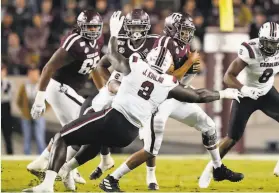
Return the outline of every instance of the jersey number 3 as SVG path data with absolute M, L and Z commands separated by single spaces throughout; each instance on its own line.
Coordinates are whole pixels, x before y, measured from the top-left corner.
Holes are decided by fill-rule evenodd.
M 152 82 L 146 81 L 142 83 L 141 88 L 138 92 L 138 95 L 144 99 L 147 100 L 151 99 L 150 98 L 150 96 L 151 94 L 154 89 L 154 84 Z
M 92 70 L 95 66 L 96 68 L 96 66 L 100 59 L 100 55 L 99 57 L 98 52 L 96 56 L 92 58 L 88 58 L 84 60 L 80 70 L 78 72 L 81 74 L 86 75 L 84 74 L 89 74 Z
M 259 82 L 262 83 L 266 83 L 273 74 L 273 69 L 271 68 L 267 68 L 263 73 L 261 77 L 259 78 Z

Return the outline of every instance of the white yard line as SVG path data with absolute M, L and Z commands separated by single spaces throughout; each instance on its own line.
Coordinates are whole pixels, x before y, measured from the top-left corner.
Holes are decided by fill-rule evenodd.
M 235 154 L 230 154 L 226 156 L 225 159 L 230 160 L 279 160 L 279 155 L 277 154 L 245 154 L 241 155 Z M 158 157 L 159 161 L 160 159 L 177 160 L 184 160 L 199 159 L 208 160 L 210 159 L 209 155 L 205 154 L 206 155 L 195 155 L 191 154 L 193 155 L 159 155 Z M 3 155 L 5 156 L 1 156 L 1 160 L 15 161 L 20 160 L 33 160 L 37 158 L 38 156 L 33 155 L 29 156 L 23 155 L 17 155 L 11 156 Z M 121 154 L 123 155 L 113 155 L 113 157 L 121 158 L 126 159 L 124 158 L 128 158 L 129 155 L 125 155 Z

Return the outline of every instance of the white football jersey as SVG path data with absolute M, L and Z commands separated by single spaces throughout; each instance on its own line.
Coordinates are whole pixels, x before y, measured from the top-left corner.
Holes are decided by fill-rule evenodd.
M 128 75 L 123 77 L 121 85 L 112 103 L 112 107 L 120 112 L 133 124 L 139 128 L 143 127 L 150 119 L 152 115 L 156 112 L 159 105 L 167 98 L 169 91 L 178 85 L 178 82 L 173 76 L 165 74 L 160 74 L 156 71 L 150 68 L 150 67 L 146 62 L 142 60 L 139 54 L 133 53 L 129 59 L 129 63 L 131 71 Z
M 279 71 L 279 51 L 276 52 L 273 56 L 267 57 L 263 55 L 262 54 L 259 48 L 259 40 L 257 37 L 256 39 L 252 39 L 247 42 L 243 42 L 240 47 L 238 51 L 238 57 L 248 64 L 240 74 L 239 73 L 238 79 L 242 84 L 250 87 L 254 87 L 258 88 L 262 90 L 264 95 L 271 89 L 274 83 L 274 77 Z

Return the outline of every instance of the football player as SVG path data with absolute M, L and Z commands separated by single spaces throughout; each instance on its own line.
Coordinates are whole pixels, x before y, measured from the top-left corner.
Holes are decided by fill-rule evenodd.
M 228 136 L 223 139 L 220 143 L 220 155 L 222 159 L 227 153 L 237 142 L 243 135 L 247 122 L 252 113 L 259 109 L 268 116 L 279 122 L 279 93 L 274 87 L 274 77 L 279 71 L 279 24 L 272 22 L 268 22 L 263 24 L 259 31 L 259 37 L 242 43 L 238 51 L 238 56 L 230 65 L 224 77 L 224 81 L 228 87 L 238 89 L 243 94 L 244 98 L 240 100 L 240 103 L 233 102 L 232 105 L 228 131 Z M 211 177 L 212 163 L 210 162 L 206 167 L 199 180 L 199 186 L 202 188 L 206 188 L 210 185 Z
M 44 180 L 40 185 L 23 191 L 48 191 L 53 192 L 54 182 L 58 172 L 66 159 L 67 145 L 81 145 L 90 144 L 91 150 L 94 154 L 93 158 L 97 155 L 102 145 L 110 147 L 124 147 L 128 145 L 137 137 L 139 128 L 141 128 L 147 123 L 151 123 L 159 105 L 167 98 L 175 98 L 182 101 L 201 103 L 202 102 L 209 102 L 226 98 L 238 100 L 240 93 L 235 89 L 227 89 L 223 91 L 211 91 L 204 89 L 193 90 L 179 85 L 175 77 L 166 74 L 171 68 L 173 62 L 172 57 L 168 50 L 163 47 L 156 48 L 149 53 L 147 57 L 147 61 L 144 61 L 140 55 L 136 53 L 131 55 L 128 59 L 118 53 L 117 37 L 125 16 L 121 16 L 121 10 L 113 14 L 110 21 L 111 37 L 110 42 L 109 53 L 105 56 L 117 71 L 123 73 L 124 77 L 116 95 L 112 103 L 112 108 L 107 109 L 97 112 L 90 112 L 82 116 L 63 127 L 60 133 L 56 134 L 51 152 L 51 160 Z M 117 191 L 116 188 L 105 183 L 106 190 Z M 105 63 L 100 63 L 99 68 L 104 68 Z M 221 175 L 227 176 L 226 170 Z
M 129 58 L 132 54 L 136 52 L 144 54 L 146 56 L 147 54 L 152 48 L 155 42 L 159 36 L 154 34 L 148 34 L 151 26 L 149 17 L 147 13 L 141 9 L 135 9 L 126 15 L 124 20 L 123 27 L 125 34 L 118 35 L 118 52 L 124 56 L 125 58 Z M 99 94 L 95 97 L 92 103 L 92 107 L 96 112 L 110 106 L 112 101 L 112 99 L 115 95 L 122 79 L 123 75 L 117 71 L 113 71 L 105 87 L 101 89 Z M 114 161 L 110 155 L 108 147 L 102 147 L 101 152 L 101 161 L 97 168 L 94 170 L 90 176 L 90 179 L 96 179 L 100 177 L 104 171 L 110 168 L 114 165 Z M 152 170 L 147 170 L 147 183 L 150 184 L 154 182 L 149 180 L 153 173 Z M 103 72 L 103 76 L 106 77 L 107 72 Z
M 101 185 L 106 190 L 105 182 L 111 181 L 112 183 L 119 180 L 122 176 L 142 163 L 142 161 L 147 159 L 150 167 L 155 169 L 155 157 L 158 153 L 162 143 L 164 130 L 166 122 L 169 116 L 187 125 L 194 127 L 202 133 L 203 144 L 207 149 L 211 156 L 214 164 L 214 175 L 218 181 L 226 179 L 230 181 L 240 181 L 243 177 L 241 174 L 235 173 L 228 169 L 222 164 L 217 143 L 217 134 L 214 122 L 197 104 L 183 102 L 173 99 L 168 99 L 160 105 L 152 123 L 151 132 L 147 128 L 144 137 L 144 148 L 131 156 L 127 161 L 114 171 L 111 175 L 104 179 Z M 191 16 L 187 14 L 173 13 L 165 19 L 165 27 L 164 31 L 167 36 L 161 36 L 157 41 L 154 46 L 155 47 L 159 46 L 164 47 L 169 50 L 174 59 L 174 63 L 176 66 L 173 75 L 179 79 L 182 85 L 188 87 L 190 80 L 194 77 L 188 72 L 193 73 L 191 69 L 194 66 L 199 63 L 199 57 L 196 57 L 197 53 L 190 53 L 188 44 L 190 43 L 193 38 L 195 28 Z M 157 182 L 153 184 L 156 190 L 159 188 Z M 226 177 L 222 175 L 223 172 L 228 172 Z M 187 71 L 188 75 L 184 76 Z
M 80 112 L 81 106 L 84 101 L 83 97 L 77 94 L 77 92 L 85 83 L 89 75 L 100 59 L 101 50 L 103 45 L 103 38 L 101 37 L 103 24 L 102 18 L 96 11 L 90 10 L 85 10 L 80 13 L 77 19 L 77 26 L 72 32 L 63 39 L 59 48 L 53 55 L 43 69 L 39 85 L 39 90 L 31 111 L 32 118 L 39 118 L 45 110 L 45 100 L 49 103 L 54 111 L 62 126 L 67 124 L 78 117 Z M 37 174 L 37 171 L 46 169 L 50 155 L 51 142 L 49 146 L 42 154 L 42 155 L 27 166 L 27 169 L 33 173 Z M 76 150 L 70 147 L 68 147 L 67 160 L 68 160 L 75 155 Z M 85 183 L 85 180 L 77 175 L 76 175 L 75 180 L 81 183 Z

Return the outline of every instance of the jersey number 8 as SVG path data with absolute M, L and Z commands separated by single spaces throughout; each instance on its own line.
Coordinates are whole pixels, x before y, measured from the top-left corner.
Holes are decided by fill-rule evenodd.
M 152 82 L 146 81 L 142 83 L 141 88 L 138 92 L 138 95 L 144 99 L 147 100 L 151 99 L 150 98 L 150 96 L 151 94 L 154 89 L 154 84 Z
M 258 81 L 261 83 L 266 83 L 273 74 L 273 69 L 271 68 L 267 68 L 263 73 L 261 77 L 260 77 Z
M 92 58 L 89 58 L 84 60 L 80 70 L 78 72 L 81 74 L 86 75 L 84 74 L 89 74 L 92 70 L 95 66 L 96 68 L 96 66 L 100 59 L 100 56 L 98 55 Z

